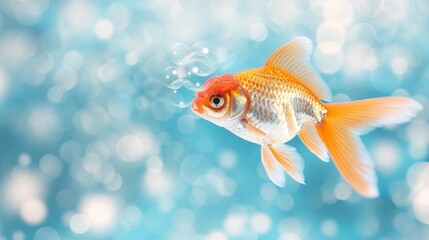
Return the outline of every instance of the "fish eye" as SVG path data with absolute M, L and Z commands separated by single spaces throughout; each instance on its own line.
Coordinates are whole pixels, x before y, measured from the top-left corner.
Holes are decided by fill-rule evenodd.
M 224 99 L 221 95 L 217 94 L 211 96 L 210 101 L 211 106 L 215 108 L 219 108 L 223 106 L 224 104 Z

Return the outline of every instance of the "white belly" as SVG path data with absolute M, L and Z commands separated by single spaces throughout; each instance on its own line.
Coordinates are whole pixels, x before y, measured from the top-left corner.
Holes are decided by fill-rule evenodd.
M 285 109 L 282 106 L 274 104 L 268 107 L 262 106 L 252 106 L 245 118 L 247 123 L 260 130 L 261 132 L 255 131 L 239 122 L 226 128 L 238 136 L 248 141 L 261 145 L 268 145 L 286 142 L 294 138 L 301 128 L 301 124 L 296 119 L 294 114 L 287 116 L 287 114 L 275 114 L 278 113 L 285 113 Z M 266 134 L 261 134 L 262 132 Z

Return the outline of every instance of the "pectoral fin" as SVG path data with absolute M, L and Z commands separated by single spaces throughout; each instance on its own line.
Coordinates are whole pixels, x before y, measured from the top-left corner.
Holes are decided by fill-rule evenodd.
M 249 123 L 246 119 L 242 119 L 241 122 L 242 123 L 244 128 L 245 128 L 251 132 L 256 134 L 257 135 L 263 136 L 267 136 L 265 132 L 254 126 Z

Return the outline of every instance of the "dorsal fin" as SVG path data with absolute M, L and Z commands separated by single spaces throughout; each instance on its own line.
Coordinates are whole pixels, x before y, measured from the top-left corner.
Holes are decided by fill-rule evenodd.
M 267 61 L 265 65 L 279 68 L 293 76 L 317 96 L 321 99 L 328 101 L 332 101 L 332 95 L 327 85 L 320 76 L 310 64 L 310 57 L 313 48 L 310 40 L 305 37 L 297 37 L 288 42 L 287 44 L 281 47 L 274 52 Z

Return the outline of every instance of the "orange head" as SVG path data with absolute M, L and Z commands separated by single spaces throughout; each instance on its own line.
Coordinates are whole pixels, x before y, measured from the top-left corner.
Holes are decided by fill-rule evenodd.
M 224 126 L 239 119 L 247 109 L 250 102 L 245 92 L 232 74 L 225 74 L 213 77 L 206 81 L 201 88 L 203 90 L 195 93 L 196 97 L 192 103 L 192 110 L 198 115 L 218 125 Z

